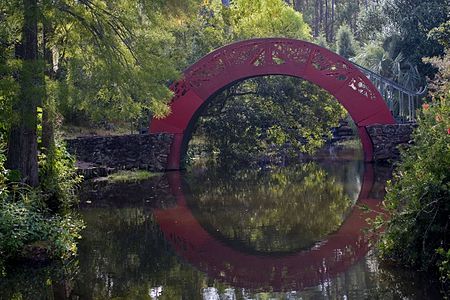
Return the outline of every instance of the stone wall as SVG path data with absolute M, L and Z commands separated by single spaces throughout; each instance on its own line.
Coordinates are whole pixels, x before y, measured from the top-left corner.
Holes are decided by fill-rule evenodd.
M 401 145 L 406 146 L 411 144 L 411 136 L 413 131 L 416 126 L 415 124 L 394 124 L 392 125 L 371 125 L 366 127 L 369 135 L 372 141 L 374 148 L 374 161 L 380 161 L 395 160 L 399 159 L 400 155 L 398 147 Z
M 82 162 L 87 165 L 98 167 L 106 167 L 113 170 L 122 169 L 144 169 L 152 171 L 164 171 L 166 167 L 169 152 L 173 137 L 171 134 L 144 134 L 140 135 L 132 135 L 99 137 L 85 137 L 69 140 L 67 140 L 68 151 L 77 156 L 77 161 Z
M 84 137 L 70 140 L 66 140 L 69 152 L 76 155 L 80 168 L 90 172 L 85 174 L 89 177 L 103 176 L 112 171 L 120 169 L 144 169 L 157 172 L 164 171 L 166 167 L 171 144 L 174 136 L 170 134 L 144 134 L 140 135 L 111 136 L 105 137 Z M 399 158 L 398 145 L 409 145 L 411 142 L 411 135 L 416 125 L 412 124 L 396 124 L 392 125 L 371 125 L 366 127 L 374 147 L 374 161 L 382 161 L 395 160 Z

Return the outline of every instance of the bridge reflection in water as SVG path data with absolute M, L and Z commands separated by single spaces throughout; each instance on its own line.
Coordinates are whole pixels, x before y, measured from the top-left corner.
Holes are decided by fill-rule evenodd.
M 305 288 L 325 284 L 334 278 L 337 274 L 345 272 L 350 267 L 365 256 L 369 249 L 369 238 L 363 229 L 368 227 L 366 219 L 373 218 L 380 213 L 380 200 L 371 198 L 371 193 L 374 183 L 373 165 L 367 164 L 364 169 L 364 173 L 361 188 L 356 203 L 340 226 L 333 232 L 308 248 L 290 250 L 284 253 L 279 251 L 274 255 L 264 252 L 249 252 L 224 241 L 215 234 L 207 230 L 195 216 L 184 191 L 182 176 L 179 172 L 168 173 L 171 191 L 176 199 L 176 206 L 168 209 L 158 209 L 154 211 L 154 216 L 162 231 L 176 253 L 200 270 L 207 273 L 209 277 L 219 280 L 234 287 L 254 290 L 279 291 L 298 291 Z M 216 289 L 203 289 L 204 297 L 217 293 Z M 312 195 L 320 198 L 324 195 Z M 228 289 L 226 293 L 233 292 Z M 316 216 L 308 216 L 312 219 Z M 229 224 L 233 226 L 238 224 Z
M 372 251 L 364 255 L 369 248 L 368 239 L 361 231 L 367 217 L 377 213 L 364 214 L 355 204 L 364 204 L 377 210 L 389 171 L 375 167 L 375 177 L 370 167 L 364 170 L 362 162 L 345 160 L 338 162 L 315 163 L 266 171 L 234 172 L 230 174 L 197 168 L 186 174 L 170 173 L 170 186 L 167 175 L 156 176 L 149 180 L 132 183 L 93 182 L 83 193 L 81 214 L 87 225 L 79 245 L 79 256 L 66 266 L 54 265 L 34 270 L 26 266 L 10 272 L 7 277 L 0 279 L 0 299 L 193 299 L 387 299 L 439 299 L 439 288 L 417 273 L 388 268 L 379 264 Z

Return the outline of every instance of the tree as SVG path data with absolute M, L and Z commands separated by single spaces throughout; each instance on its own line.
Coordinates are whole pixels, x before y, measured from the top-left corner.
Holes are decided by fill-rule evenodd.
M 176 0 L 166 2 L 138 0 L 121 0 L 114 3 L 100 0 L 70 1 L 22 1 L 9 0 L 0 4 L 0 17 L 11 23 L 1 29 L 2 62 L 6 64 L 1 70 L 1 107 L 17 117 L 2 125 L 4 131 L 9 132 L 8 147 L 8 167 L 18 172 L 24 182 L 34 186 L 38 184 L 37 149 L 38 106 L 42 111 L 42 138 L 40 146 L 42 151 L 51 153 L 54 143 L 54 126 L 60 113 L 69 120 L 83 115 L 89 120 L 104 121 L 115 119 L 128 120 L 141 117 L 143 113 L 150 111 L 154 115 L 163 115 L 168 113 L 167 103 L 172 95 L 166 82 L 177 77 L 176 63 L 178 54 L 171 50 L 175 40 L 171 30 L 176 26 L 161 17 L 161 11 L 171 11 L 171 15 L 183 16 L 173 8 L 197 2 L 193 1 L 180 3 Z M 14 66 L 20 64 L 19 73 Z
M 348 58 L 353 57 L 356 53 L 356 43 L 353 35 L 349 27 L 345 25 L 342 25 L 339 29 L 337 33 L 336 48 L 337 53 L 344 57 L 348 59 Z
M 37 131 L 37 107 L 41 100 L 42 94 L 40 75 L 42 71 L 40 62 L 38 56 L 38 18 L 39 12 L 37 0 L 23 0 L 23 16 L 22 39 L 21 44 L 16 47 L 16 56 L 22 60 L 22 64 L 19 82 L 20 90 L 17 102 L 13 104 L 13 111 L 17 114 L 17 118 L 13 120 L 8 141 L 8 152 L 7 167 L 12 170 L 16 170 L 20 175 L 23 182 L 33 186 L 38 186 Z
M 428 37 L 432 39 L 437 41 L 447 49 L 450 49 L 450 20 L 447 20 L 446 22 L 435 28 L 434 28 L 429 32 Z
M 213 99 L 197 124 L 197 132 L 204 135 L 213 151 L 220 151 L 219 162 L 225 165 L 232 166 L 231 162 L 250 164 L 262 162 L 278 162 L 284 159 L 298 158 L 299 153 L 312 153 L 324 144 L 326 136 L 330 137 L 330 127 L 337 126 L 339 119 L 345 117 L 345 111 L 333 97 L 322 89 L 306 81 L 297 78 L 274 76 L 267 76 L 244 81 L 226 90 Z
M 349 0 L 345 1 L 339 1 L 337 5 L 337 17 L 338 31 L 341 26 L 344 25 L 348 26 L 352 33 L 356 32 L 357 28 L 356 21 L 357 21 L 357 17 L 360 12 L 360 0 Z M 335 37 L 338 39 L 338 36 Z
M 358 38 L 362 41 L 374 41 L 384 32 L 387 21 L 382 9 L 382 6 L 377 4 L 371 4 L 368 8 L 364 10 L 358 15 L 357 20 L 357 29 L 356 34 Z
M 418 68 L 418 72 L 423 76 L 432 76 L 437 70 L 430 65 L 422 62 L 422 58 L 442 55 L 444 50 L 443 46 L 436 41 L 427 37 L 430 30 L 449 20 L 450 4 L 448 0 L 432 0 L 428 1 L 410 0 L 391 0 L 384 2 L 383 11 L 387 18 L 389 27 L 391 31 L 390 35 L 396 34 L 399 38 L 399 49 L 407 61 Z
M 235 0 L 230 7 L 233 22 L 232 24 L 234 31 L 234 40 L 244 39 L 258 37 L 275 37 L 280 36 L 310 40 L 310 29 L 303 19 L 303 15 L 290 7 L 280 0 L 258 0 L 254 1 L 248 0 Z

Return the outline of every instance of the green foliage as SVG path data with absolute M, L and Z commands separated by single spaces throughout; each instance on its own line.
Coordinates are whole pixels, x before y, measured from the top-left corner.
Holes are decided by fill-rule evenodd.
M 18 72 L 21 66 L 21 62 L 19 60 L 13 59 L 13 49 L 11 46 L 19 37 L 18 33 L 21 27 L 21 21 L 17 14 L 16 10 L 14 14 L 12 9 L 16 1 L 2 1 L 0 4 L 0 20 L 1 24 L 0 29 L 0 106 L 0 133 L 6 133 L 12 120 L 11 107 L 19 90 L 18 82 L 14 78 L 13 74 Z
M 46 154 L 41 153 L 39 163 L 40 188 L 43 192 L 44 200 L 49 208 L 55 211 L 68 211 L 78 200 L 76 196 L 76 188 L 83 178 L 77 174 L 75 164 L 75 158 L 70 154 L 67 151 L 64 143 L 58 141 L 56 145 L 50 149 L 48 149 Z
M 352 32 L 356 31 L 357 17 L 361 10 L 359 0 L 348 0 L 346 1 L 337 1 L 336 8 L 336 20 L 338 31 L 341 26 L 348 26 L 352 31 Z M 336 33 L 336 40 L 338 39 Z
M 38 22 L 45 32 L 45 36 L 39 36 L 39 51 L 45 55 L 45 85 L 38 85 L 40 95 L 55 99 L 58 109 L 67 120 L 73 122 L 80 120 L 95 122 L 115 120 L 127 120 L 139 118 L 148 111 L 155 115 L 164 115 L 168 113 L 167 103 L 172 96 L 167 83 L 179 76 L 176 67 L 178 61 L 174 52 L 175 39 L 171 31 L 176 25 L 168 18 L 187 18 L 183 15 L 193 10 L 184 8 L 188 5 L 195 6 L 196 1 L 171 1 L 161 2 L 136 0 L 106 1 L 101 0 L 87 1 L 59 1 L 55 3 L 46 0 L 38 2 L 39 17 Z M 17 69 L 15 46 L 20 39 L 23 20 L 21 2 L 10 0 L 0 3 L 0 17 L 2 21 L 0 32 L 1 43 L 0 70 L 0 103 L 1 113 L 6 113 L 11 110 L 12 103 L 18 94 L 17 83 L 14 75 Z M 35 74 L 44 78 L 44 67 L 41 61 L 41 70 Z
M 344 57 L 348 59 L 349 58 L 355 56 L 356 52 L 356 47 L 357 47 L 353 34 L 350 29 L 347 25 L 342 25 L 339 29 L 337 33 L 336 44 L 336 49 L 337 53 Z
M 315 39 L 314 43 L 325 48 L 330 49 L 331 49 L 329 43 L 327 41 L 325 36 L 321 35 L 320 35 L 316 38 Z
M 440 258 L 438 258 L 438 263 L 439 271 L 441 275 L 441 280 L 445 283 L 447 283 L 450 279 L 450 250 L 446 251 L 442 248 L 438 248 L 436 251 L 440 256 Z
M 303 15 L 296 11 L 281 0 L 258 0 L 254 1 L 244 0 L 239 0 L 233 1 L 229 7 L 224 7 L 220 0 L 212 0 L 204 3 L 201 8 L 198 17 L 189 23 L 187 27 L 179 29 L 174 33 L 177 37 L 177 40 L 182 48 L 180 50 L 186 54 L 184 60 L 187 66 L 193 63 L 206 54 L 217 48 L 236 41 L 252 38 L 275 37 L 286 37 L 310 40 L 311 38 L 310 28 L 303 19 Z M 193 49 L 188 51 L 185 49 Z
M 382 237 L 379 247 L 383 256 L 405 265 L 425 270 L 434 269 L 439 258 L 436 252 L 438 248 L 448 249 L 450 245 L 449 225 L 450 205 L 450 172 L 450 98 L 448 92 L 446 98 L 437 99 L 430 104 L 424 104 L 423 109 L 419 116 L 418 126 L 414 133 L 414 144 L 407 151 L 403 151 L 402 162 L 396 171 L 394 181 L 388 184 L 388 191 L 384 204 L 391 218 L 385 222 L 386 231 Z
M 310 34 L 310 27 L 304 22 L 302 14 L 289 7 L 284 1 L 278 0 L 237 0 L 232 2 L 230 8 L 233 27 L 233 31 L 235 39 L 245 39 L 259 37 L 284 37 L 309 39 Z
M 362 47 L 358 52 L 354 59 L 356 63 L 361 65 L 385 77 L 397 82 L 401 85 L 411 90 L 416 90 L 423 85 L 423 81 L 422 77 L 419 73 L 418 68 L 405 58 L 403 54 L 396 49 L 398 41 L 393 38 L 391 42 L 387 42 L 383 45 L 379 42 L 370 42 Z M 397 56 L 392 56 L 395 52 Z
M 372 41 L 377 39 L 383 32 L 385 28 L 387 21 L 385 16 L 383 13 L 382 6 L 378 4 L 379 3 L 370 5 L 367 9 L 361 11 L 357 18 L 357 35 L 360 40 L 365 41 Z
M 388 77 L 388 75 L 392 75 L 391 71 L 392 69 L 392 61 L 389 57 L 387 53 L 382 46 L 374 43 L 370 43 L 363 46 L 355 58 L 355 62 L 375 72 L 384 76 Z
M 0 135 L 0 200 L 5 199 L 7 196 L 8 190 L 7 192 L 6 182 L 8 173 L 4 166 L 5 160 L 6 162 L 6 157 L 3 150 L 5 146 L 2 137 L 1 133 Z
M 92 18 L 91 9 L 82 5 L 75 6 L 76 14 L 81 16 L 90 24 L 99 24 L 99 30 L 104 31 L 100 37 L 82 22 L 78 22 L 76 18 L 66 20 L 73 26 L 71 32 L 62 32 L 60 38 L 69 38 L 70 44 L 64 49 L 66 65 L 61 66 L 66 69 L 66 76 L 60 89 L 63 93 L 60 109 L 65 114 L 70 113 L 74 114 L 79 113 L 87 115 L 96 121 L 116 119 L 127 120 L 141 116 L 143 110 L 149 110 L 155 115 L 163 115 L 168 113 L 166 103 L 172 97 L 166 82 L 177 77 L 174 65 L 176 62 L 168 58 L 175 40 L 164 26 L 165 19 L 159 16 L 154 11 L 152 16 L 142 15 L 139 11 L 139 1 L 120 1 L 108 6 L 108 11 L 103 13 L 101 9 L 96 9 L 97 16 Z M 98 1 L 101 6 L 107 5 L 102 1 Z M 78 109 L 73 112 L 69 111 L 74 108 Z
M 434 79 L 434 80 L 429 83 L 429 88 L 431 93 L 433 97 L 446 97 L 450 88 L 450 47 L 446 51 L 443 57 L 424 58 L 424 62 L 430 63 L 439 70 Z
M 388 27 L 390 30 L 389 36 L 398 35 L 399 39 L 399 52 L 401 52 L 407 61 L 413 65 L 417 65 L 419 73 L 423 76 L 432 76 L 437 71 L 431 65 L 427 65 L 422 62 L 423 57 L 439 56 L 443 54 L 443 47 L 435 40 L 427 38 L 429 31 L 445 22 L 449 20 L 450 6 L 447 0 L 431 0 L 427 1 L 415 0 L 387 0 L 383 7 L 383 11 L 388 21 Z M 391 56 L 395 57 L 398 53 Z
M 33 253 L 26 253 L 26 246 L 35 245 L 46 251 L 48 258 L 67 258 L 76 253 L 76 240 L 80 238 L 79 233 L 84 224 L 77 218 L 69 215 L 63 216 L 56 215 L 50 216 L 46 210 L 34 205 L 34 199 L 26 199 L 27 202 L 33 202 L 29 205 L 23 201 L 13 201 L 3 200 L 0 204 L 0 251 L 2 262 L 3 263 L 10 259 L 27 258 L 28 260 Z M 37 197 L 30 194 L 24 197 Z
M 5 157 L 1 149 L 0 154 L 0 275 L 5 272 L 5 264 L 8 260 L 21 259 L 35 259 L 36 252 L 26 250 L 35 248 L 45 252 L 46 258 L 57 258 L 66 259 L 76 253 L 76 242 L 80 237 L 79 232 L 83 227 L 83 223 L 78 216 L 70 213 L 60 214 L 51 213 L 47 207 L 50 196 L 60 201 L 61 205 L 67 207 L 74 203 L 74 184 L 80 179 L 74 174 L 73 160 L 64 153 L 64 148 L 58 147 L 56 150 L 50 173 L 50 160 L 41 161 L 45 165 L 41 170 L 41 176 L 49 176 L 42 179 L 42 189 L 32 189 L 20 183 L 11 182 L 12 175 L 10 171 L 4 168 Z
M 443 23 L 439 26 L 431 30 L 428 34 L 429 37 L 437 41 L 443 46 L 447 49 L 450 49 L 450 20 L 449 20 L 444 23 Z
M 332 51 L 333 51 L 332 47 L 334 47 L 334 45 L 330 45 L 327 41 L 326 37 L 322 35 L 319 35 L 319 36 L 315 38 L 314 43 L 320 46 L 331 50 Z
M 446 0 L 435 0 L 426 2 L 415 0 L 389 0 L 379 4 L 373 4 L 359 14 L 357 36 L 365 45 L 358 54 L 357 62 L 395 81 L 411 90 L 418 90 L 425 85 L 425 77 L 433 78 L 437 69 L 423 61 L 424 57 L 444 55 L 443 47 L 448 39 L 449 6 Z
M 198 122 L 197 133 L 204 136 L 212 151 L 220 152 L 219 163 L 228 164 L 232 161 L 236 163 L 255 163 L 273 154 L 289 158 L 298 156 L 298 152 L 307 153 L 312 153 L 323 145 L 326 137 L 331 135 L 330 128 L 337 125 L 339 119 L 345 117 L 345 111 L 335 99 L 325 91 L 310 83 L 297 78 L 273 76 L 267 76 L 242 82 L 227 90 L 212 99 L 202 118 Z

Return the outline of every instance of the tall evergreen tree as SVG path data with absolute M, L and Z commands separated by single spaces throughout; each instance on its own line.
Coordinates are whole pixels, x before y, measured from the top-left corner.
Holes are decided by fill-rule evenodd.
M 353 35 L 351 31 L 349 26 L 345 25 L 342 25 L 339 29 L 337 33 L 336 45 L 336 49 L 337 53 L 348 59 L 349 58 L 355 56 L 356 52 L 356 43 Z

